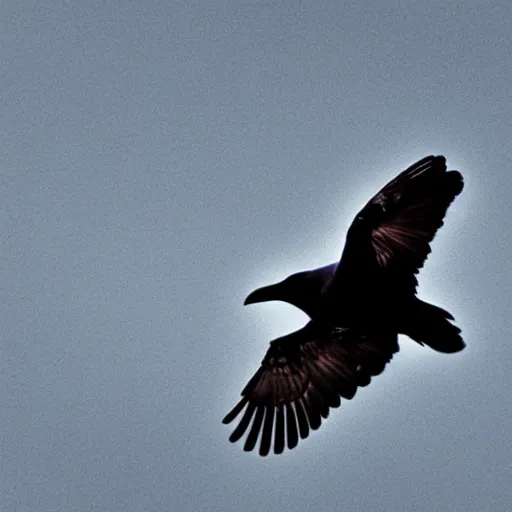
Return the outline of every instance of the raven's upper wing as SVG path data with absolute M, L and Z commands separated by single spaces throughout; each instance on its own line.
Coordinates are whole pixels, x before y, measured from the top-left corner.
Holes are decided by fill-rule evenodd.
M 271 451 L 272 439 L 275 454 L 281 453 L 285 446 L 285 433 L 288 448 L 292 449 L 297 445 L 299 438 L 305 439 L 309 434 L 310 429 L 315 430 L 320 426 L 322 417 L 327 418 L 330 409 L 340 406 L 340 396 L 350 400 L 356 392 L 357 387 L 369 384 L 371 377 L 381 373 L 386 364 L 399 349 L 396 334 L 362 335 L 354 330 L 324 326 L 310 321 L 304 328 L 272 342 L 259 369 L 242 391 L 242 399 L 222 421 L 227 425 L 244 411 L 230 438 L 231 443 L 237 441 L 249 430 L 244 447 L 245 452 L 253 450 L 260 438 L 259 454 L 265 456 Z
M 430 243 L 441 226 L 448 207 L 463 188 L 463 179 L 459 171 L 447 171 L 444 156 L 428 156 L 412 165 L 391 181 L 374 196 L 357 215 L 349 230 L 344 251 L 340 263 L 332 281 L 332 289 L 341 289 L 348 276 L 356 286 L 361 276 L 373 271 L 403 291 L 414 292 L 418 282 L 415 277 L 430 252 Z

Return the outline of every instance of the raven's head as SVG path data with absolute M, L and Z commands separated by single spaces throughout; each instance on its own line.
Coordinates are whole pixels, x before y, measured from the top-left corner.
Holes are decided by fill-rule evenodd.
M 334 265 L 330 265 L 316 270 L 297 273 L 290 276 L 281 282 L 257 289 L 248 295 L 243 305 L 269 301 L 283 301 L 291 304 L 302 310 L 310 316 L 314 314 L 315 310 L 320 306 L 322 289 L 327 281 L 331 277 Z

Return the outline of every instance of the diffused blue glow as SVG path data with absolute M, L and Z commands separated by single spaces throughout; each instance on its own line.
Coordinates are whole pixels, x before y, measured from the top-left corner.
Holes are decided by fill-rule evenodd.
M 356 511 L 508 510 L 512 501 L 511 391 L 511 223 L 510 67 L 512 9 L 510 2 L 396 1 L 351 2 L 158 2 L 42 2 L 2 2 L 1 35 L 0 230 L 1 234 L 0 405 L 0 509 L 11 512 L 56 511 L 161 512 L 218 511 Z M 229 430 L 220 422 L 260 363 L 270 340 L 304 324 L 304 316 L 285 305 L 241 306 L 250 290 L 281 279 L 294 272 L 327 264 L 339 257 L 352 216 L 389 179 L 422 156 L 443 153 L 450 167 L 462 171 L 467 186 L 450 210 L 420 278 L 420 296 L 451 311 L 462 328 L 468 349 L 449 357 L 424 350 L 403 338 L 401 349 L 384 373 L 333 413 L 322 428 L 290 454 L 262 459 L 228 442 Z

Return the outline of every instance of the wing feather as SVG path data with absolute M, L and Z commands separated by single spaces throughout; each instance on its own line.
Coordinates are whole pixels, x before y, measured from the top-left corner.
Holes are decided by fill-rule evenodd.
M 307 438 L 310 430 L 317 430 L 328 416 L 330 409 L 340 407 L 342 397 L 351 399 L 359 386 L 367 385 L 373 376 L 380 373 L 398 350 L 397 334 L 362 335 L 354 330 L 334 328 L 311 322 L 302 329 L 272 342 L 261 366 L 242 391 L 242 399 L 222 421 L 227 424 L 241 417 L 229 440 L 233 442 L 238 441 L 248 431 L 243 450 L 252 451 L 260 441 L 259 454 L 265 457 L 271 450 L 273 441 L 274 453 L 281 453 L 286 447 L 293 449 L 301 439 Z
M 422 267 L 431 249 L 430 244 L 439 228 L 443 226 L 443 220 L 450 205 L 463 188 L 463 179 L 459 171 L 447 171 L 445 158 L 441 156 L 429 156 L 417 162 L 393 179 L 372 198 L 358 214 L 349 229 L 345 246 L 340 263 L 329 286 L 328 293 L 340 293 L 353 294 L 353 287 L 359 287 L 367 279 L 383 282 L 388 286 L 392 284 L 394 290 L 409 294 L 415 293 L 417 285 L 416 275 Z

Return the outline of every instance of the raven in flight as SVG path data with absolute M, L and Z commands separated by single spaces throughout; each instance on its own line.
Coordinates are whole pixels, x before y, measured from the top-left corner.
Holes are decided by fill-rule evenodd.
M 465 345 L 450 313 L 416 298 L 417 275 L 431 249 L 430 243 L 441 226 L 448 207 L 463 188 L 463 178 L 458 171 L 447 171 L 444 156 L 428 156 L 406 169 L 375 195 L 357 215 L 349 228 L 340 262 L 292 275 L 281 282 L 255 290 L 245 299 L 245 304 L 276 300 L 288 302 L 304 311 L 311 319 L 302 329 L 272 341 L 259 369 L 242 391 L 242 399 L 222 420 L 227 425 L 244 412 L 229 440 L 235 443 L 248 431 L 244 446 L 245 451 L 253 451 L 259 439 L 259 454 L 265 457 L 273 447 L 275 454 L 283 452 L 286 444 L 290 450 L 320 426 L 322 418 L 327 418 L 330 409 L 340 406 L 340 398 L 352 399 L 358 387 L 368 385 L 372 376 L 380 374 L 399 348 L 397 342 L 398 334 L 405 334 L 421 345 L 427 345 L 438 352 L 453 353 L 462 350 Z

